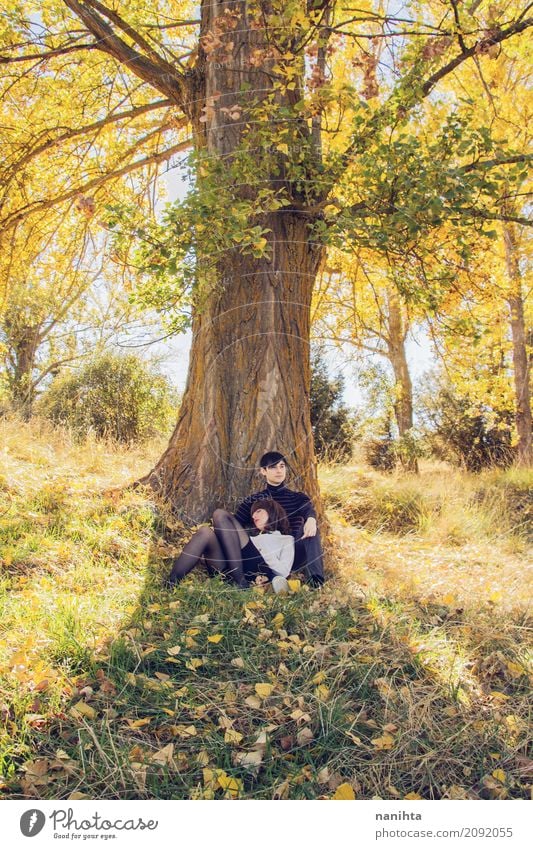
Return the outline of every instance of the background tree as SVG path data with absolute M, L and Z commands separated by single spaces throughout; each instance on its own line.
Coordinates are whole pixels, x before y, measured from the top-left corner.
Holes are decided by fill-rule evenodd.
M 318 458 L 337 462 L 346 461 L 352 454 L 355 435 L 355 421 L 348 408 L 343 402 L 344 380 L 343 376 L 338 374 L 334 377 L 330 377 L 324 354 L 319 348 L 314 348 L 311 355 L 311 375 L 310 408 L 311 422 L 315 449 Z

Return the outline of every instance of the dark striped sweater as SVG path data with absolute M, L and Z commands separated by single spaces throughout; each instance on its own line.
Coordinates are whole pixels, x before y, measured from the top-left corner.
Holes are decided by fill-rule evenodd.
M 311 501 L 305 493 L 292 490 L 288 488 L 283 484 L 276 486 L 267 483 L 266 488 L 249 496 L 240 504 L 235 512 L 235 516 L 242 526 L 246 528 L 252 526 L 250 507 L 254 501 L 266 498 L 272 498 L 284 508 L 288 516 L 292 535 L 296 537 L 300 536 L 304 522 L 311 516 L 317 518 Z

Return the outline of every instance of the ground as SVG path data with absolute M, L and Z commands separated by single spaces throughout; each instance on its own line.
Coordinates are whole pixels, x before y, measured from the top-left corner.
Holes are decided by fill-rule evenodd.
M 423 466 L 421 476 L 381 475 L 360 464 L 320 469 L 320 479 L 332 528 L 333 555 L 329 558 L 330 579 L 321 591 L 294 583 L 286 598 L 259 589 L 242 592 L 198 572 L 172 591 L 161 586 L 172 556 L 190 530 L 172 522 L 146 491 L 124 488 L 160 454 L 161 444 L 123 450 L 97 442 L 75 443 L 64 430 L 3 420 L 0 481 L 5 503 L 0 522 L 2 544 L 0 684 L 2 793 L 4 798 L 173 798 L 336 799 L 523 798 L 530 797 L 533 773 L 530 757 L 530 650 L 528 617 L 532 475 L 515 471 L 468 476 L 445 467 Z

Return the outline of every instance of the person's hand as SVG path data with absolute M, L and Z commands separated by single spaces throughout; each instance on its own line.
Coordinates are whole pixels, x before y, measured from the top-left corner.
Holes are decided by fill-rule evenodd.
M 317 523 L 315 517 L 309 517 L 304 524 L 303 529 L 302 539 L 315 536 L 317 532 Z

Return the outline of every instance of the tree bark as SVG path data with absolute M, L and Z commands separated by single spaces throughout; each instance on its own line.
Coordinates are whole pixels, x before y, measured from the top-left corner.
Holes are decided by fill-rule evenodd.
M 13 405 L 27 422 L 31 417 L 35 393 L 34 388 L 33 372 L 35 363 L 35 358 L 40 342 L 40 328 L 36 326 L 24 325 L 20 326 L 16 317 L 12 320 L 7 315 L 4 321 L 4 328 L 6 333 L 10 366 L 8 373 Z
M 218 258 L 207 296 L 193 318 L 193 335 L 187 383 L 177 425 L 165 453 L 144 481 L 172 503 L 174 510 L 189 522 L 205 521 L 217 506 L 230 508 L 265 481 L 255 477 L 260 456 L 269 449 L 283 452 L 296 475 L 291 484 L 308 493 L 321 513 L 311 426 L 309 398 L 310 386 L 309 346 L 311 294 L 325 248 L 311 241 L 308 229 L 313 217 L 295 206 L 264 215 L 258 223 L 268 229 L 269 257 L 257 259 L 234 248 Z M 230 163 L 239 144 L 244 120 L 235 122 L 227 114 L 244 82 L 255 92 L 272 93 L 270 71 L 276 59 L 266 59 L 259 71 L 249 61 L 251 51 L 260 44 L 261 33 L 249 26 L 245 2 L 233 3 L 228 9 L 241 15 L 235 32 L 228 33 L 234 43 L 229 61 L 216 61 L 216 56 L 207 56 L 202 47 L 225 4 L 203 0 L 199 62 L 191 81 L 193 94 L 189 101 L 196 146 Z M 298 90 L 275 94 L 277 102 L 294 103 L 302 94 Z M 257 187 L 236 187 L 236 197 L 250 197 Z M 308 131 L 304 121 L 301 132 Z
M 204 520 L 219 506 L 231 507 L 254 488 L 254 472 L 261 454 L 269 450 L 280 450 L 299 474 L 297 488 L 306 491 L 315 502 L 319 499 L 309 408 L 310 371 L 309 366 L 310 307 L 312 286 L 321 260 L 321 250 L 307 244 L 305 218 L 295 213 L 282 216 L 277 213 L 267 220 L 275 250 L 272 262 L 243 257 L 236 253 L 226 257 L 218 279 L 225 280 L 220 291 L 210 296 L 204 308 L 195 316 L 188 378 L 178 423 L 165 453 L 146 481 L 171 502 L 176 511 L 193 523 Z
M 507 222 L 503 227 L 507 269 L 510 285 L 510 293 L 507 299 L 509 307 L 512 342 L 513 372 L 515 396 L 515 418 L 518 437 L 516 460 L 518 465 L 529 467 L 533 465 L 532 420 L 530 382 L 530 366 L 527 349 L 527 334 L 524 313 L 523 295 L 515 226 Z
M 413 427 L 413 399 L 412 384 L 406 355 L 405 346 L 407 331 L 398 292 L 391 288 L 387 293 L 388 309 L 388 331 L 387 342 L 389 359 L 393 369 L 395 380 L 395 395 L 394 408 L 400 439 L 406 435 Z M 418 473 L 418 463 L 416 457 L 408 454 L 402 459 L 402 463 L 407 470 Z

